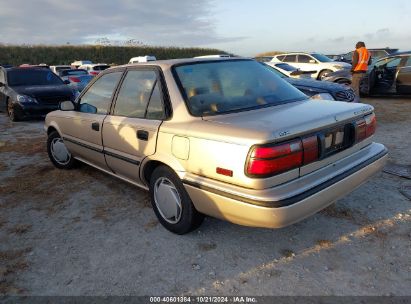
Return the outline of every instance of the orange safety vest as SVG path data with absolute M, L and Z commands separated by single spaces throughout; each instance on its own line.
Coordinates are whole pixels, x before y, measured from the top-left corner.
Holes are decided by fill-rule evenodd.
M 368 50 L 364 47 L 360 47 L 362 48 L 356 49 L 356 51 L 358 54 L 358 62 L 354 69 L 354 71 L 367 71 L 369 59 L 370 59 L 370 54 Z

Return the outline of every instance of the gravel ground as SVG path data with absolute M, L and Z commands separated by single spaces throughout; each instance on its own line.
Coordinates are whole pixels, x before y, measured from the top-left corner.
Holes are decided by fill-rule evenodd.
M 411 180 L 384 173 L 380 174 L 330 207 L 298 224 L 278 230 L 258 229 L 239 226 L 208 217 L 199 230 L 184 236 L 173 235 L 159 225 L 151 208 L 147 193 L 87 166 L 71 171 L 61 171 L 54 168 L 48 160 L 45 149 L 45 138 L 42 121 L 10 123 L 2 112 L 0 121 L 0 294 L 41 295 L 309 295 L 411 295 L 411 215 L 411 201 L 399 192 L 402 186 L 411 186 Z M 375 106 L 379 125 L 375 139 L 389 147 L 391 162 L 402 165 L 411 165 L 411 99 L 391 98 L 362 100 Z

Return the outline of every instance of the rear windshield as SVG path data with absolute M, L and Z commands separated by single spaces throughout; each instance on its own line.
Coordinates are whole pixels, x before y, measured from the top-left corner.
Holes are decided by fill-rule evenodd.
M 105 65 L 98 65 L 100 66 L 95 66 L 94 65 L 93 70 L 98 71 L 102 71 L 107 69 L 111 66 Z
M 232 60 L 228 61 L 208 62 L 200 62 L 192 64 L 181 65 L 173 68 L 173 72 L 185 98 L 188 107 L 191 114 L 195 116 L 206 116 L 246 110 L 276 105 L 288 102 L 306 99 L 306 96 L 287 82 L 282 79 L 254 60 Z
M 58 73 L 58 71 L 71 69 L 71 67 L 55 67 L 55 69 Z
M 21 86 L 42 85 L 58 85 L 63 84 L 62 80 L 51 71 L 49 70 L 36 70 L 23 69 L 19 70 L 15 70 L 9 71 L 7 73 L 8 86 Z
M 65 76 L 82 75 L 88 75 L 88 72 L 85 70 L 80 69 L 76 70 L 64 70 L 59 72 L 59 75 L 61 76 Z

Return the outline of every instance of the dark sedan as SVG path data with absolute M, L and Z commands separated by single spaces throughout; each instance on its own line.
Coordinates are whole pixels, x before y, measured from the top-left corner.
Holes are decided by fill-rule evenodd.
M 7 111 L 11 121 L 16 121 L 28 118 L 36 118 L 43 117 L 49 112 L 58 109 L 60 101 L 74 100 L 74 95 L 71 89 L 63 83 L 63 81 L 50 70 L 42 68 L 0 68 L 0 110 Z
M 374 62 L 373 64 L 369 66 L 367 73 L 361 83 L 360 90 L 361 94 L 366 95 L 406 95 L 411 94 L 411 52 L 404 52 L 391 55 Z M 323 81 L 351 84 L 351 72 L 347 71 L 336 71 L 338 72 L 331 73 L 322 78 Z
M 353 90 L 349 87 L 345 85 L 320 81 L 311 79 L 303 79 L 291 78 L 270 66 L 264 63 L 265 66 L 276 74 L 281 77 L 301 91 L 311 98 L 313 99 L 317 99 L 334 100 L 348 102 L 357 102 L 359 101 Z

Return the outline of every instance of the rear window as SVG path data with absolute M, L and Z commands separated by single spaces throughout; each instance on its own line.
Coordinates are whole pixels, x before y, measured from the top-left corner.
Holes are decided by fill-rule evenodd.
M 306 99 L 306 96 L 287 82 L 268 70 L 259 63 L 253 60 L 232 60 L 228 61 L 208 62 L 201 62 L 190 64 L 180 65 L 173 68 L 173 73 L 185 99 L 190 113 L 195 116 L 207 116 L 247 110 L 276 105 L 289 102 Z
M 11 86 L 21 86 L 42 85 L 58 85 L 63 84 L 62 80 L 51 71 L 49 70 L 36 70 L 23 69 L 19 70 L 15 70 L 9 71 L 7 73 L 8 84 Z
M 102 71 L 107 69 L 111 66 L 105 65 L 98 65 L 100 66 L 95 66 L 94 65 L 93 70 L 98 71 Z
M 71 76 L 84 75 L 88 75 L 88 72 L 85 70 L 63 70 L 59 72 L 59 75 L 62 76 Z

